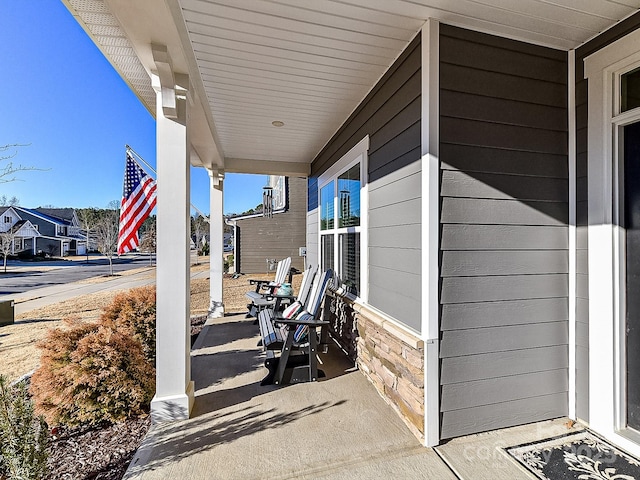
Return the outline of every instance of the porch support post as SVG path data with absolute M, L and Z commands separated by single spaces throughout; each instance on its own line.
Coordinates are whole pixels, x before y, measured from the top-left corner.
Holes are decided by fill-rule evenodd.
M 440 166 L 439 155 L 439 22 L 430 18 L 423 26 L 421 34 L 422 62 L 421 74 L 422 78 L 421 150 L 422 156 L 422 194 L 421 211 L 422 233 L 421 243 L 422 261 L 421 266 L 422 314 L 421 331 L 425 346 L 424 356 L 425 422 L 425 446 L 435 446 L 439 444 L 440 436 L 439 363 L 439 170 Z
M 215 318 L 224 316 L 223 293 L 223 275 L 224 271 L 223 256 L 224 223 L 223 212 L 223 184 L 224 174 L 214 170 L 209 173 L 211 186 L 210 187 L 210 302 L 209 316 Z
M 157 290 L 156 393 L 151 405 L 151 413 L 153 422 L 188 419 L 194 399 L 194 385 L 191 379 L 190 348 L 190 208 L 190 177 L 189 144 L 187 128 L 187 99 L 176 92 L 175 85 L 162 84 L 163 76 L 152 75 L 152 82 L 157 94 L 156 124 L 157 132 L 157 253 L 156 286 Z M 166 109 L 167 104 L 174 105 L 176 109 Z M 174 98 L 166 99 L 167 94 Z

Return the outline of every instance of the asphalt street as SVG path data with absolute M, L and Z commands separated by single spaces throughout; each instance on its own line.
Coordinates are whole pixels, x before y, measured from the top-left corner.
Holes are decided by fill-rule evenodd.
M 22 293 L 35 289 L 57 285 L 67 284 L 94 277 L 109 274 L 109 264 L 105 258 L 91 257 L 89 263 L 80 260 L 36 263 L 26 262 L 8 262 L 8 273 L 0 273 L 0 296 Z M 149 266 L 149 257 L 145 255 L 129 255 L 121 258 L 114 258 L 113 271 L 117 273 L 133 269 Z

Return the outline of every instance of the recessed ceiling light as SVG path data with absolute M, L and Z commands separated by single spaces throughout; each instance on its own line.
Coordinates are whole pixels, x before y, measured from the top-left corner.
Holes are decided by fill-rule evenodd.
M 274 127 L 280 127 L 284 126 L 284 122 L 280 121 L 273 121 L 272 124 Z

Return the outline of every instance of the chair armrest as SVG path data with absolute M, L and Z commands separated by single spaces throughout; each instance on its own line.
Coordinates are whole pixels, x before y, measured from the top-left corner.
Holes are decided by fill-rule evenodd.
M 294 302 L 296 298 L 292 295 L 267 294 L 263 297 L 268 301 L 275 301 L 273 308 L 274 312 L 278 312 L 283 305 L 289 305 Z
M 270 284 L 274 283 L 270 280 L 250 279 L 249 278 L 249 283 L 250 285 L 254 285 L 256 286 L 255 293 L 259 293 L 260 289 L 263 288 L 267 288 Z
M 331 322 L 326 321 L 311 319 L 313 320 L 304 320 L 290 319 L 278 318 L 274 317 L 275 322 L 287 325 L 297 325 L 320 326 L 327 325 Z
M 265 298 L 269 300 L 278 300 L 282 301 L 283 300 L 288 300 L 295 301 L 296 297 L 293 295 L 282 295 L 275 293 L 277 294 L 267 294 L 266 293 Z

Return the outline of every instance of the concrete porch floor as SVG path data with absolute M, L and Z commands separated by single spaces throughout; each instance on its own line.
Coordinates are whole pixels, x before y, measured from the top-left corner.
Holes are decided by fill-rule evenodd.
M 346 360 L 334 345 L 322 359 L 327 377 L 318 382 L 281 387 L 262 387 L 258 384 L 267 371 L 262 365 L 264 358 L 257 344 L 259 331 L 243 314 L 210 320 L 195 344 L 192 354 L 192 373 L 196 388 L 196 398 L 191 420 L 153 426 L 132 462 L 125 479 L 147 480 L 160 479 L 355 479 L 388 478 L 401 479 L 430 478 L 442 480 L 457 479 L 535 479 L 503 452 L 501 447 L 521 444 L 566 433 L 566 418 L 455 439 L 433 449 L 423 447 L 365 377 Z

